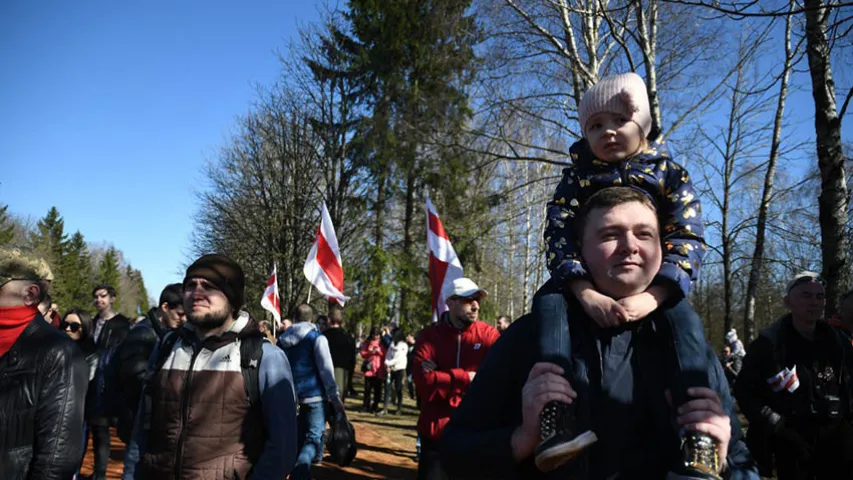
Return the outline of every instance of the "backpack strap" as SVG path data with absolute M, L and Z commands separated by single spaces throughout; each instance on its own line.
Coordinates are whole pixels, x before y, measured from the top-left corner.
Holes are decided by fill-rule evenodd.
M 241 368 L 246 392 L 251 408 L 260 404 L 259 369 L 263 354 L 263 350 L 264 336 L 260 335 L 252 335 L 242 338 L 240 342 L 240 346 Z

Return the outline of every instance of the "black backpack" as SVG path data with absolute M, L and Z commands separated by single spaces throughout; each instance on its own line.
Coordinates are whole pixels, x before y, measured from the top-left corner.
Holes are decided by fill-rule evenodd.
M 357 452 L 355 430 L 344 414 L 337 414 L 331 424 L 331 438 L 327 445 L 331 461 L 343 467 L 350 465 L 356 456 Z

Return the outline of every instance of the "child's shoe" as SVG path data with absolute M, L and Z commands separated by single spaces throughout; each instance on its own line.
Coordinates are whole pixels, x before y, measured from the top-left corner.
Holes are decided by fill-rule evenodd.
M 691 478 L 711 480 L 720 480 L 721 477 L 719 473 L 721 468 L 719 456 L 714 439 L 707 434 L 695 432 L 687 432 L 682 441 L 682 463 L 674 470 L 674 474 L 683 476 L 687 478 Z
M 597 441 L 597 436 L 591 431 L 585 431 L 579 435 L 575 435 L 574 422 L 574 406 L 553 400 L 543 408 L 540 417 L 541 440 L 535 451 L 535 464 L 540 471 L 546 472 L 556 469 L 573 459 L 587 447 Z

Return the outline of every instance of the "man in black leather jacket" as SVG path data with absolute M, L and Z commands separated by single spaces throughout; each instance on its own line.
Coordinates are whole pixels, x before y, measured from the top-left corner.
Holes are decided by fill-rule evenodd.
M 0 477 L 14 479 L 70 479 L 76 471 L 83 453 L 83 410 L 89 372 L 83 353 L 65 334 L 49 325 L 37 310 L 37 305 L 46 293 L 52 276 L 45 262 L 29 253 L 14 249 L 0 249 Z
M 121 396 L 122 410 L 118 415 L 117 433 L 124 443 L 129 443 L 140 396 L 149 359 L 154 348 L 167 333 L 181 327 L 186 320 L 183 304 L 183 286 L 179 282 L 166 286 L 160 295 L 158 307 L 151 308 L 146 318 L 133 326 L 125 339 L 117 349 L 110 363 L 111 365 L 107 373 L 109 380 L 115 387 L 115 393 Z

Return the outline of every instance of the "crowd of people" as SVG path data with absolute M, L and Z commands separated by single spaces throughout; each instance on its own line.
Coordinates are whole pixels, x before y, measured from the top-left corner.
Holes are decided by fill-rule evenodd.
M 700 203 L 687 171 L 650 138 L 652 123 L 645 83 L 637 74 L 626 74 L 603 78 L 586 92 L 578 109 L 583 138 L 571 147 L 572 160 L 548 205 L 545 238 L 550 279 L 534 295 L 531 312 L 518 319 L 498 318 L 493 326 L 480 319 L 480 305 L 489 294 L 468 277 L 448 280 L 442 288 L 446 311 L 415 335 L 389 325 L 373 328 L 359 341 L 344 328 L 344 309 L 333 302 L 322 316 L 304 303 L 282 324 L 254 320 L 244 309 L 245 281 L 242 267 L 224 254 L 203 255 L 189 266 L 182 282 L 167 286 L 148 316 L 133 321 L 114 311 L 115 289 L 101 284 L 92 291 L 96 317 L 77 307 L 62 315 L 47 295 L 52 276 L 43 259 L 22 249 L 0 249 L 0 459 L 5 479 L 73 478 L 78 472 L 90 432 L 94 451 L 94 479 L 105 478 L 113 426 L 126 447 L 122 478 L 256 479 L 312 479 L 311 467 L 323 458 L 326 423 L 344 420 L 359 356 L 364 386 L 360 411 L 381 416 L 402 413 L 404 383 L 418 407 L 418 479 L 480 478 L 683 479 L 757 479 L 759 475 L 796 480 L 853 479 L 853 292 L 841 297 L 838 317 L 824 322 L 826 282 L 815 272 L 800 272 L 786 284 L 782 301 L 788 311 L 745 347 L 733 329 L 719 358 L 705 337 L 703 323 L 687 300 L 705 251 Z M 745 436 L 739 413 L 749 422 Z

